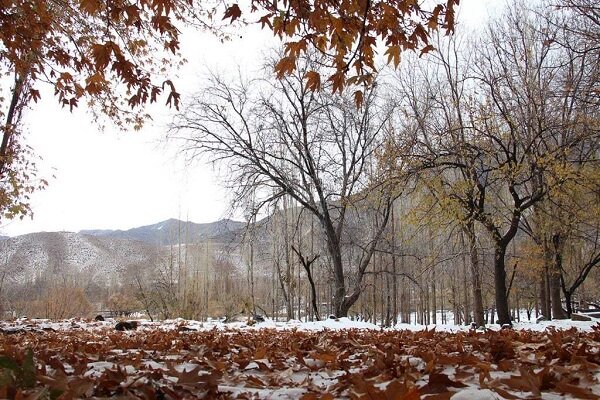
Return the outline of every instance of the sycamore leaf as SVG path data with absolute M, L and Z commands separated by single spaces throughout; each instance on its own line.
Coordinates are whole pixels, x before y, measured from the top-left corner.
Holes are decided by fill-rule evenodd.
M 256 388 L 263 388 L 267 385 L 261 379 L 252 375 L 251 375 L 246 378 L 246 385 L 247 387 Z
M 299 40 L 301 41 L 294 42 L 290 42 L 286 43 L 285 48 L 285 53 L 290 56 L 297 57 L 304 52 L 306 52 L 307 48 L 307 41 L 305 40 Z
M 73 97 L 74 98 L 69 99 L 68 103 L 70 112 L 72 112 L 74 108 L 76 108 L 78 104 L 78 102 L 77 98 Z
M 414 35 L 418 37 L 424 42 L 426 43 L 428 39 L 428 35 L 422 24 L 417 24 L 414 31 Z
M 512 394 L 508 391 L 499 387 L 495 386 L 490 386 L 490 390 L 492 390 L 499 394 L 503 398 L 509 400 L 518 400 L 523 399 L 520 397 Z
M 33 88 L 29 90 L 30 94 L 31 97 L 34 102 L 37 103 L 37 101 L 41 98 L 39 90 Z
M 79 2 L 81 10 L 85 12 L 90 15 L 94 15 L 98 13 L 101 9 L 102 5 L 101 1 L 97 0 L 80 0 Z
M 315 359 L 320 360 L 326 363 L 330 363 L 335 361 L 337 357 L 337 355 L 332 353 L 325 352 L 321 352 L 313 355 Z
M 311 70 L 306 73 L 304 77 L 306 81 L 306 89 L 312 91 L 316 91 L 320 90 L 321 84 L 321 77 L 319 73 Z
M 254 359 L 264 359 L 267 353 L 267 349 L 265 347 L 261 347 L 257 349 L 254 355 Z
M 282 58 L 275 66 L 274 70 L 278 79 L 282 79 L 283 77 L 292 73 L 296 68 L 296 57 L 292 56 L 288 56 Z
M 407 383 L 398 379 L 395 379 L 389 383 L 386 387 L 385 392 L 386 396 L 390 399 L 399 399 L 403 398 L 410 390 L 415 387 L 409 387 Z
M 171 80 L 165 80 L 162 86 L 164 90 L 165 85 L 169 86 L 171 90 L 170 91 L 166 101 L 166 105 L 170 106 L 174 106 L 176 110 L 180 110 L 179 109 L 180 94 L 175 90 L 175 86 Z
M 270 27 L 269 28 L 269 29 L 273 29 L 273 26 L 271 22 L 271 19 L 273 16 L 272 12 L 261 17 L 261 18 L 257 21 L 261 23 L 261 29 L 262 29 L 266 26 Z
M 595 394 L 587 387 L 582 387 L 577 385 L 573 385 L 562 381 L 556 383 L 556 389 L 561 393 L 565 394 L 569 394 L 578 399 L 588 399 L 595 400 L 600 399 L 600 396 Z
M 393 63 L 395 68 L 397 68 L 400 63 L 400 46 L 396 45 L 393 46 L 389 46 L 384 54 L 389 56 L 387 61 L 389 63 Z
M 97 70 L 104 70 L 108 65 L 110 61 L 111 57 L 111 46 L 107 44 L 108 45 L 98 44 L 94 44 L 92 47 L 92 55 L 95 61 L 95 66 Z
M 332 82 L 332 89 L 333 93 L 339 92 L 341 93 L 345 85 L 345 77 L 343 71 L 339 71 L 329 77 L 328 81 Z
M 430 30 L 436 30 L 438 26 L 438 22 L 437 17 L 435 18 L 431 17 L 433 18 L 430 18 L 427 25 Z
M 199 374 L 201 370 L 200 366 L 196 366 L 189 370 L 186 369 L 181 372 L 173 371 L 169 372 L 178 377 L 178 384 L 191 384 L 196 383 L 201 381 L 201 378 Z
M 240 8 L 239 8 L 238 4 L 234 4 L 227 8 L 227 9 L 224 15 L 223 20 L 230 18 L 230 22 L 233 22 L 240 17 L 242 13 Z
M 454 31 L 455 19 L 454 5 L 459 3 L 459 1 L 457 0 L 448 0 L 445 17 L 445 20 L 447 33 L 450 33 Z
M 328 393 L 323 394 L 311 393 L 309 393 L 311 392 L 303 394 L 300 398 L 300 400 L 334 400 L 334 398 L 332 394 Z
M 430 44 L 422 48 L 420 53 L 419 56 L 420 57 L 436 49 L 435 48 L 433 45 Z
M 364 97 L 363 92 L 362 90 L 358 90 L 354 92 L 354 101 L 357 108 L 361 108 L 364 102 Z

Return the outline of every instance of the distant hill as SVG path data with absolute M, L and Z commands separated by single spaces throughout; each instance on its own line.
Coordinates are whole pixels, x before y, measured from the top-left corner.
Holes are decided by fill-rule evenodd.
M 154 224 L 135 228 L 127 230 L 86 230 L 80 231 L 81 234 L 90 235 L 98 237 L 109 237 L 114 238 L 140 241 L 151 244 L 160 245 L 166 245 L 182 243 L 197 243 L 212 240 L 219 242 L 233 241 L 244 229 L 245 223 L 228 219 L 224 219 L 209 223 L 200 224 L 187 221 L 181 221 L 177 219 L 171 219 Z
M 160 256 L 160 251 L 157 247 L 143 242 L 106 237 L 100 237 L 70 232 L 39 232 L 6 239 L 0 242 L 0 273 L 15 283 L 31 282 L 34 278 L 49 274 L 54 275 L 64 273 L 71 275 L 74 271 L 84 274 L 89 281 L 105 282 L 116 277 L 130 266 L 139 265 L 146 265 L 156 262 Z
M 97 281 L 97 283 L 119 280 L 119 276 L 131 267 L 150 267 L 158 264 L 168 251 L 164 246 L 182 244 L 187 245 L 200 244 L 210 241 L 217 252 L 237 265 L 242 263 L 240 243 L 245 234 L 251 235 L 258 264 L 270 260 L 268 253 L 273 233 L 268 218 L 256 222 L 255 228 L 248 232 L 245 223 L 227 219 L 201 224 L 171 219 L 154 224 L 125 230 L 85 230 L 78 232 L 39 232 L 10 238 L 0 239 L 0 288 L 4 277 L 13 284 L 25 284 L 45 275 L 80 274 L 90 282 Z

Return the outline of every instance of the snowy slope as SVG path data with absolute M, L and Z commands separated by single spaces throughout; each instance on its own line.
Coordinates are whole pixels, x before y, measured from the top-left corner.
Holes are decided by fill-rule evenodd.
M 53 274 L 78 272 L 85 273 L 88 278 L 106 282 L 113 275 L 121 271 L 128 265 L 151 262 L 157 259 L 159 250 L 156 246 L 152 246 L 145 243 L 111 238 L 102 238 L 70 232 L 42 232 L 15 237 L 0 242 L 0 272 L 7 272 L 7 278 L 16 283 L 28 282 L 45 273 Z

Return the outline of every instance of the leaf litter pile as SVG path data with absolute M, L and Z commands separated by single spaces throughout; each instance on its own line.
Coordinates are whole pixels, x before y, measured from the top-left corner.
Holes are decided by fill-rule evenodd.
M 24 399 L 110 397 L 157 399 L 205 398 L 212 399 L 336 399 L 340 398 L 361 399 L 522 399 L 532 398 L 555 399 L 600 399 L 600 323 L 590 332 L 548 329 L 544 332 L 508 330 L 479 332 L 471 331 L 453 333 L 432 331 L 366 330 L 359 329 L 314 331 L 262 329 L 247 329 L 191 331 L 182 324 L 176 329 L 166 330 L 157 327 L 122 333 L 103 325 L 73 323 L 73 327 L 65 331 L 33 329 L 0 334 L 0 397 Z

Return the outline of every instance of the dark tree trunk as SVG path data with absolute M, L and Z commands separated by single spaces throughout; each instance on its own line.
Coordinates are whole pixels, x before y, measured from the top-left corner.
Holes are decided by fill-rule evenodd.
M 565 311 L 562 307 L 561 300 L 560 277 L 554 272 L 556 271 L 551 271 L 550 276 L 550 291 L 551 301 L 552 315 L 552 319 L 567 319 L 568 317 Z
M 392 248 L 392 294 L 393 304 L 392 308 L 393 320 L 394 327 L 398 322 L 398 279 L 397 275 L 396 254 L 396 235 L 395 222 L 394 209 L 392 206 L 391 214 Z
M 318 320 L 321 320 L 317 304 L 317 299 L 316 288 L 312 273 L 311 267 L 314 262 L 319 258 L 319 255 L 315 255 L 311 260 L 309 257 L 304 257 L 300 251 L 293 246 L 292 245 L 292 250 L 296 253 L 299 258 L 302 265 L 306 272 L 310 287 L 311 293 L 311 302 L 314 314 Z
M 464 301 L 463 299 L 464 309 L 464 324 L 466 325 L 470 324 L 471 320 L 471 314 L 470 310 L 468 284 L 468 266 L 464 252 L 463 253 L 463 291 Z
M 564 292 L 565 297 L 566 309 L 567 317 L 570 318 L 573 312 L 572 301 L 572 293 L 567 291 L 568 292 Z
M 399 311 L 398 306 L 398 280 L 397 276 L 396 257 L 394 254 L 392 257 L 392 300 L 393 298 L 392 313 L 393 325 L 395 326 L 398 322 L 398 315 Z
M 494 275 L 495 297 L 496 303 L 497 321 L 499 325 L 507 324 L 512 325 L 510 317 L 510 312 L 508 302 L 508 296 L 506 284 L 505 256 L 506 252 L 506 245 L 503 243 L 495 243 L 494 264 Z
M 19 104 L 22 100 L 23 90 L 25 79 L 24 77 L 16 75 L 15 77 L 14 86 L 12 90 L 12 94 L 11 101 L 4 126 L 2 140 L 0 146 L 0 176 L 4 176 L 10 144 L 12 136 L 15 130 L 14 124 L 19 120 Z
M 338 308 L 339 312 L 335 313 L 337 317 L 347 317 L 348 315 L 349 310 L 359 297 L 361 292 L 359 291 L 355 291 L 348 295 L 347 295 L 341 299 L 341 303 Z M 375 312 L 374 314 L 374 319 L 375 317 Z
M 552 315 L 551 308 L 550 284 L 550 282 L 549 263 L 545 266 L 544 273 L 545 295 L 545 301 L 547 313 L 547 319 L 551 319 Z
M 332 228 L 332 238 L 336 238 L 335 242 L 328 240 L 328 244 L 331 255 L 334 260 L 334 270 L 336 291 L 334 299 L 335 311 L 337 317 L 347 317 L 349 310 L 358 299 L 363 289 L 362 283 L 365 273 L 376 250 L 376 245 L 379 241 L 386 227 L 390 217 L 393 204 L 393 198 L 387 198 L 383 211 L 382 220 L 377 224 L 377 228 L 369 246 L 365 251 L 358 269 L 355 281 L 350 292 L 346 290 L 339 237 Z
M 542 273 L 539 284 L 539 297 L 541 312 L 542 316 L 547 319 L 550 319 L 551 316 L 550 311 L 547 292 L 546 266 L 545 264 Z
M 507 248 L 517 234 L 521 218 L 521 209 L 517 203 L 514 209 L 509 228 L 504 234 L 501 234 L 499 228 L 490 220 L 484 217 L 481 221 L 488 231 L 492 236 L 494 243 L 494 270 L 495 304 L 497 315 L 497 323 L 501 325 L 512 325 L 510 314 L 510 310 L 508 302 L 508 292 L 506 282 L 506 273 L 505 260 Z
M 312 276 L 312 272 L 309 265 L 307 271 L 310 271 L 309 276 L 308 274 L 311 291 L 311 301 L 315 318 L 319 321 L 321 319 L 317 302 L 317 297 L 316 286 L 314 280 Z
M 560 233 L 556 233 L 552 236 L 553 254 L 550 275 L 552 308 L 552 319 L 567 319 L 568 315 L 562 307 L 561 298 L 561 294 L 560 279 L 562 267 L 562 239 Z
M 341 250 L 337 236 L 333 227 L 331 224 L 325 224 L 325 232 L 327 245 L 333 268 L 333 296 L 332 300 L 333 312 L 336 317 L 346 317 L 348 313 L 350 306 L 345 306 L 346 291 Z
M 472 222 L 467 225 L 466 230 L 468 241 L 469 250 L 473 297 L 473 307 L 474 321 L 478 327 L 485 326 L 482 292 L 480 269 L 477 244 L 476 240 L 474 223 Z

